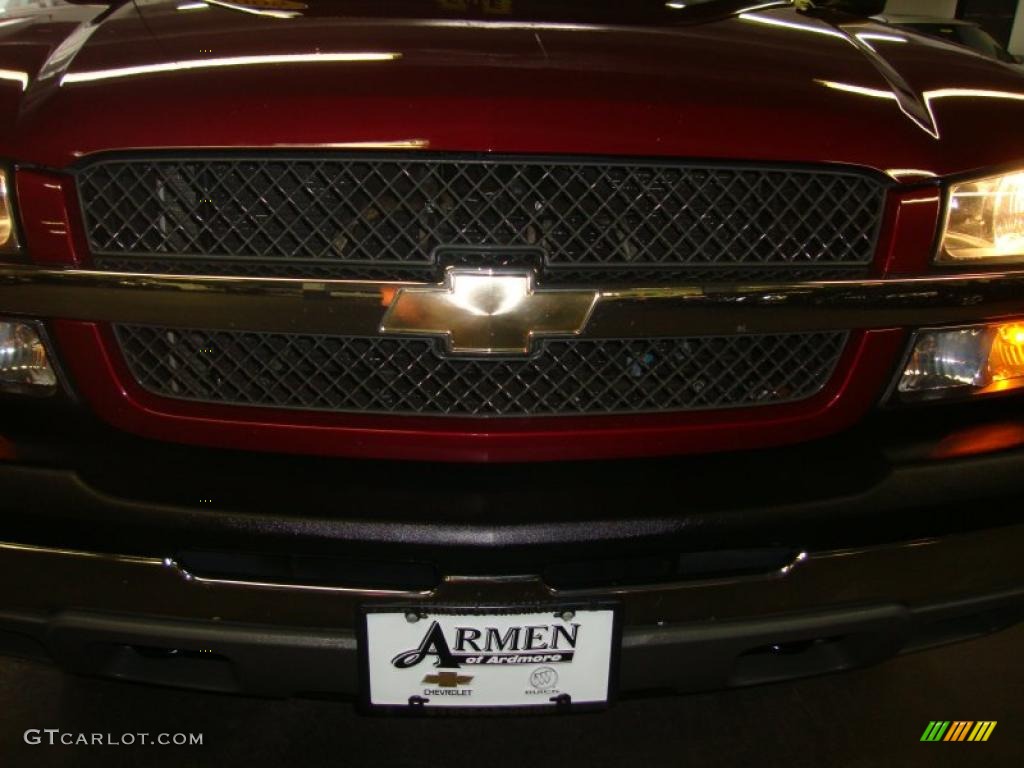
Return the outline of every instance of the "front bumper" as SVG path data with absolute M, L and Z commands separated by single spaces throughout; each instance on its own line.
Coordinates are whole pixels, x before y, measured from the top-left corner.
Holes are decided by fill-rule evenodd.
M 0 623 L 0 651 L 54 660 L 69 671 L 149 683 L 265 695 L 321 693 L 356 694 L 359 683 L 355 619 L 359 606 L 392 604 L 404 606 L 511 605 L 531 606 L 611 598 L 621 603 L 625 620 L 618 686 L 620 691 L 666 690 L 689 691 L 776 681 L 862 666 L 904 652 L 985 634 L 1024 620 L 1024 525 L 859 550 L 810 553 L 778 571 L 753 577 L 598 590 L 555 590 L 533 577 L 446 577 L 434 590 L 408 592 L 265 584 L 193 577 L 170 560 L 0 544 L 0 578 L 5 587 Z
M 117 434 L 88 418 L 22 406 L 7 413 L 5 434 L 20 461 L 0 463 L 0 615 L 0 651 L 54 660 L 70 671 L 152 683 L 271 695 L 319 692 L 354 694 L 358 686 L 356 617 L 362 605 L 536 606 L 612 599 L 622 605 L 623 639 L 619 691 L 697 690 L 791 678 L 872 663 L 898 653 L 983 634 L 1024 619 L 1024 530 L 1018 501 L 1024 496 L 1024 415 L 1016 399 L 990 403 L 884 413 L 839 436 L 787 449 L 661 460 L 492 466 L 349 461 L 211 451 L 163 445 Z

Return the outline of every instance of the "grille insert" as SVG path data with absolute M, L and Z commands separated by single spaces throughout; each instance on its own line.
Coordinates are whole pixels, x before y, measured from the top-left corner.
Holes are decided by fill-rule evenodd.
M 168 398 L 225 404 L 354 413 L 443 415 L 473 417 L 536 416 L 692 411 L 778 404 L 804 400 L 821 391 L 832 375 L 849 334 L 843 332 L 656 339 L 587 340 L 544 340 L 533 357 L 520 359 L 445 358 L 435 340 L 177 329 L 121 325 L 113 328 L 130 370 L 142 388 Z
M 164 257 L 216 261 L 267 259 L 310 268 L 331 264 L 370 269 L 430 267 L 443 247 L 534 247 L 550 271 L 606 268 L 661 269 L 656 278 L 674 279 L 675 268 L 781 267 L 808 268 L 866 267 L 873 258 L 886 187 L 872 177 L 851 172 L 645 162 L 497 158 L 363 155 L 350 156 L 142 158 L 97 161 L 79 170 L 78 185 L 93 255 L 146 257 L 145 264 Z

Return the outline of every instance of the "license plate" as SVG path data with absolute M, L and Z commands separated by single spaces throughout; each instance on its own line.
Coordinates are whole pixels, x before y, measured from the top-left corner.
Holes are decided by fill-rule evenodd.
M 606 705 L 610 697 L 617 646 L 616 611 L 612 606 L 537 610 L 495 609 L 469 611 L 462 609 L 367 610 L 361 639 L 364 680 L 364 703 L 371 708 L 420 710 L 518 708 L 592 708 Z

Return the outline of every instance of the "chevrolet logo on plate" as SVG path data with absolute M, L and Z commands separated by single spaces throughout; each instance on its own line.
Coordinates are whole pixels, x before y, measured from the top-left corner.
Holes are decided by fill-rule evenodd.
M 595 290 L 537 289 L 534 271 L 474 270 L 449 268 L 444 284 L 428 286 L 407 286 L 400 288 L 386 311 L 381 326 L 381 333 L 440 336 L 445 338 L 448 351 L 454 354 L 525 355 L 530 353 L 534 339 L 544 336 L 571 336 L 581 334 L 600 295 Z
M 425 676 L 421 684 L 426 684 L 435 685 L 442 688 L 454 688 L 460 685 L 468 685 L 473 681 L 473 676 L 465 676 L 459 675 L 455 672 L 444 671 L 434 674 Z

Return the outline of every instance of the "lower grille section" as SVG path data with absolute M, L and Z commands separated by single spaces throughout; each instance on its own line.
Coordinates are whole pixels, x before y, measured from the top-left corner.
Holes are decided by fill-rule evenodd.
M 843 332 L 652 339 L 550 340 L 538 344 L 536 354 L 522 359 L 451 358 L 442 356 L 439 341 L 415 338 L 348 337 L 322 335 L 201 330 L 121 325 L 113 329 L 132 376 L 148 391 L 167 398 L 220 404 L 353 413 L 479 417 L 508 417 L 701 411 L 803 401 L 821 391 L 833 374 L 849 334 Z

